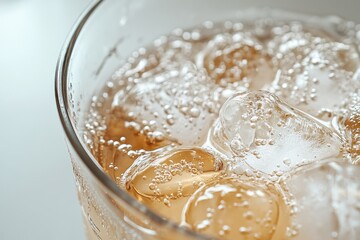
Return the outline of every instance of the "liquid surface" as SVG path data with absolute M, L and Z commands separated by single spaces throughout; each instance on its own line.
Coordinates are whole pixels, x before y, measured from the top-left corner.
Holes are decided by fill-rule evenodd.
M 100 95 L 94 97 L 86 121 L 84 138 L 93 154 L 110 177 L 136 199 L 161 216 L 198 232 L 222 239 L 300 239 L 355 239 L 360 233 L 360 183 L 356 179 L 360 157 L 360 70 L 359 45 L 360 27 L 338 19 L 288 20 L 264 18 L 253 21 L 227 21 L 215 23 L 209 21 L 188 30 L 177 29 L 134 52 L 112 77 Z

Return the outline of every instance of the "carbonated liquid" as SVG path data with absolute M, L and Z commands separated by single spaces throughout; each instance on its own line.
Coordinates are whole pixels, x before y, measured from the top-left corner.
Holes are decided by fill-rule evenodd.
M 265 17 L 254 21 L 242 21 L 230 20 L 215 23 L 208 21 L 188 29 L 177 28 L 134 52 L 114 74 L 100 93 L 93 97 L 85 127 L 84 137 L 91 151 L 108 175 L 122 188 L 139 201 L 161 216 L 193 230 L 220 239 L 268 240 L 289 239 L 356 239 L 360 232 L 360 189 L 358 164 L 360 157 L 359 106 L 360 72 L 359 43 L 360 27 L 355 24 L 330 18 L 319 18 L 315 21 L 290 20 Z

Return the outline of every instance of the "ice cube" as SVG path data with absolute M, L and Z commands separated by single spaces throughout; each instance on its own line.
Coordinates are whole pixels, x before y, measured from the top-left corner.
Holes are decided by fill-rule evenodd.
M 357 76 L 356 72 L 359 67 L 360 60 L 354 46 L 333 41 L 329 39 L 315 36 L 310 33 L 302 32 L 294 32 L 277 37 L 269 43 L 269 47 L 274 56 L 273 60 L 275 65 L 278 70 L 274 81 L 268 89 L 285 100 L 289 104 L 320 118 L 326 120 L 336 112 L 344 99 L 355 89 L 360 88 L 360 80 Z
M 147 77 L 159 73 L 168 69 L 169 64 L 176 62 L 183 62 L 192 60 L 191 54 L 195 47 L 195 42 L 186 41 L 181 37 L 174 34 L 167 36 L 162 36 L 155 40 L 152 49 L 141 48 L 133 52 L 127 60 L 112 76 L 113 80 L 118 81 L 123 86 L 122 82 L 126 82 L 126 85 L 132 85 L 132 80 L 136 78 Z
M 294 239 L 299 240 L 318 239 L 329 240 L 333 239 L 346 240 L 353 240 L 358 239 L 360 232 L 360 170 L 359 166 L 349 164 L 340 159 L 329 159 L 329 161 L 317 164 L 311 166 L 297 171 L 291 178 L 287 180 L 287 185 L 294 198 L 295 210 L 294 221 L 298 228 L 298 234 Z
M 272 81 L 275 74 L 271 65 L 271 61 L 269 56 L 267 56 L 262 45 L 250 33 L 242 32 L 236 32 L 234 33 L 222 33 L 217 35 L 212 39 L 211 39 L 202 51 L 198 55 L 196 62 L 200 68 L 204 67 L 211 78 L 215 80 L 220 86 L 240 90 L 244 88 L 259 89 L 266 83 L 268 83 Z
M 122 178 L 122 186 L 126 189 L 137 199 L 161 215 L 175 221 L 180 222 L 181 212 L 188 198 L 202 185 L 216 178 L 221 174 L 224 167 L 222 160 L 206 150 L 199 148 L 182 148 L 169 151 L 155 153 L 142 156 L 135 161 L 124 174 Z
M 219 108 L 219 104 L 216 97 L 213 93 L 215 83 L 208 77 L 204 71 L 200 71 L 190 62 L 183 63 L 174 63 L 168 67 L 167 71 L 142 79 L 138 79 L 132 87 L 127 90 L 119 91 L 113 102 L 113 108 L 119 108 L 121 112 L 127 116 L 123 117 L 128 120 L 128 127 L 137 129 L 139 133 L 145 135 L 150 142 L 157 142 L 166 139 L 170 141 L 194 146 L 198 145 L 205 140 L 208 129 L 215 119 Z
M 271 239 L 284 239 L 286 233 L 286 229 L 289 224 L 289 217 L 287 208 L 284 203 L 282 197 L 276 191 L 269 186 L 262 185 L 258 183 L 234 178 L 224 178 L 209 183 L 198 190 L 189 200 L 183 212 L 183 222 L 192 229 L 199 232 L 223 239 L 238 239 L 242 240 Z
M 317 121 L 309 115 L 302 112 L 287 105 L 274 95 L 265 91 L 255 91 L 242 94 L 237 94 L 230 98 L 223 106 L 220 111 L 220 119 L 214 127 L 211 142 L 221 151 L 234 159 L 233 167 L 235 172 L 240 173 L 244 171 L 258 171 L 270 175 L 276 178 L 286 172 L 298 166 L 321 160 L 333 156 L 339 156 L 341 145 L 340 137 L 334 132 Z

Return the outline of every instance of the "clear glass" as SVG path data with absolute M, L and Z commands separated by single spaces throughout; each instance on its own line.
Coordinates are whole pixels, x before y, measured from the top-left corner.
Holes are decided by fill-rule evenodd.
M 107 176 L 87 149 L 82 137 L 84 116 L 92 96 L 104 83 L 121 64 L 131 52 L 147 44 L 162 34 L 166 34 L 176 27 L 187 28 L 207 20 L 220 21 L 232 18 L 238 18 L 249 17 L 243 15 L 244 9 L 269 7 L 316 15 L 324 15 L 335 14 L 359 22 L 360 16 L 357 11 L 360 4 L 351 0 L 341 1 L 318 0 L 316 9 L 311 2 L 279 0 L 268 0 L 264 7 L 264 1 L 248 0 L 183 0 L 179 1 L 163 0 L 109 0 L 92 2 L 80 17 L 68 39 L 60 56 L 56 73 L 56 98 L 60 117 L 67 137 L 68 147 L 71 159 L 88 239 L 132 239 L 209 239 L 196 233 L 165 220 L 134 199 L 123 190 L 117 187 L 115 183 Z M 254 10 L 251 14 L 278 14 L 268 10 Z

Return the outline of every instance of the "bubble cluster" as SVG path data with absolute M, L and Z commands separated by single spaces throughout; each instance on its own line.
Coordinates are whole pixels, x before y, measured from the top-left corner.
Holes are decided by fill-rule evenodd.
M 359 90 L 349 96 L 347 105 L 346 112 L 344 119 L 343 129 L 346 141 L 346 148 L 348 156 L 351 162 L 355 164 L 360 164 L 360 95 Z

